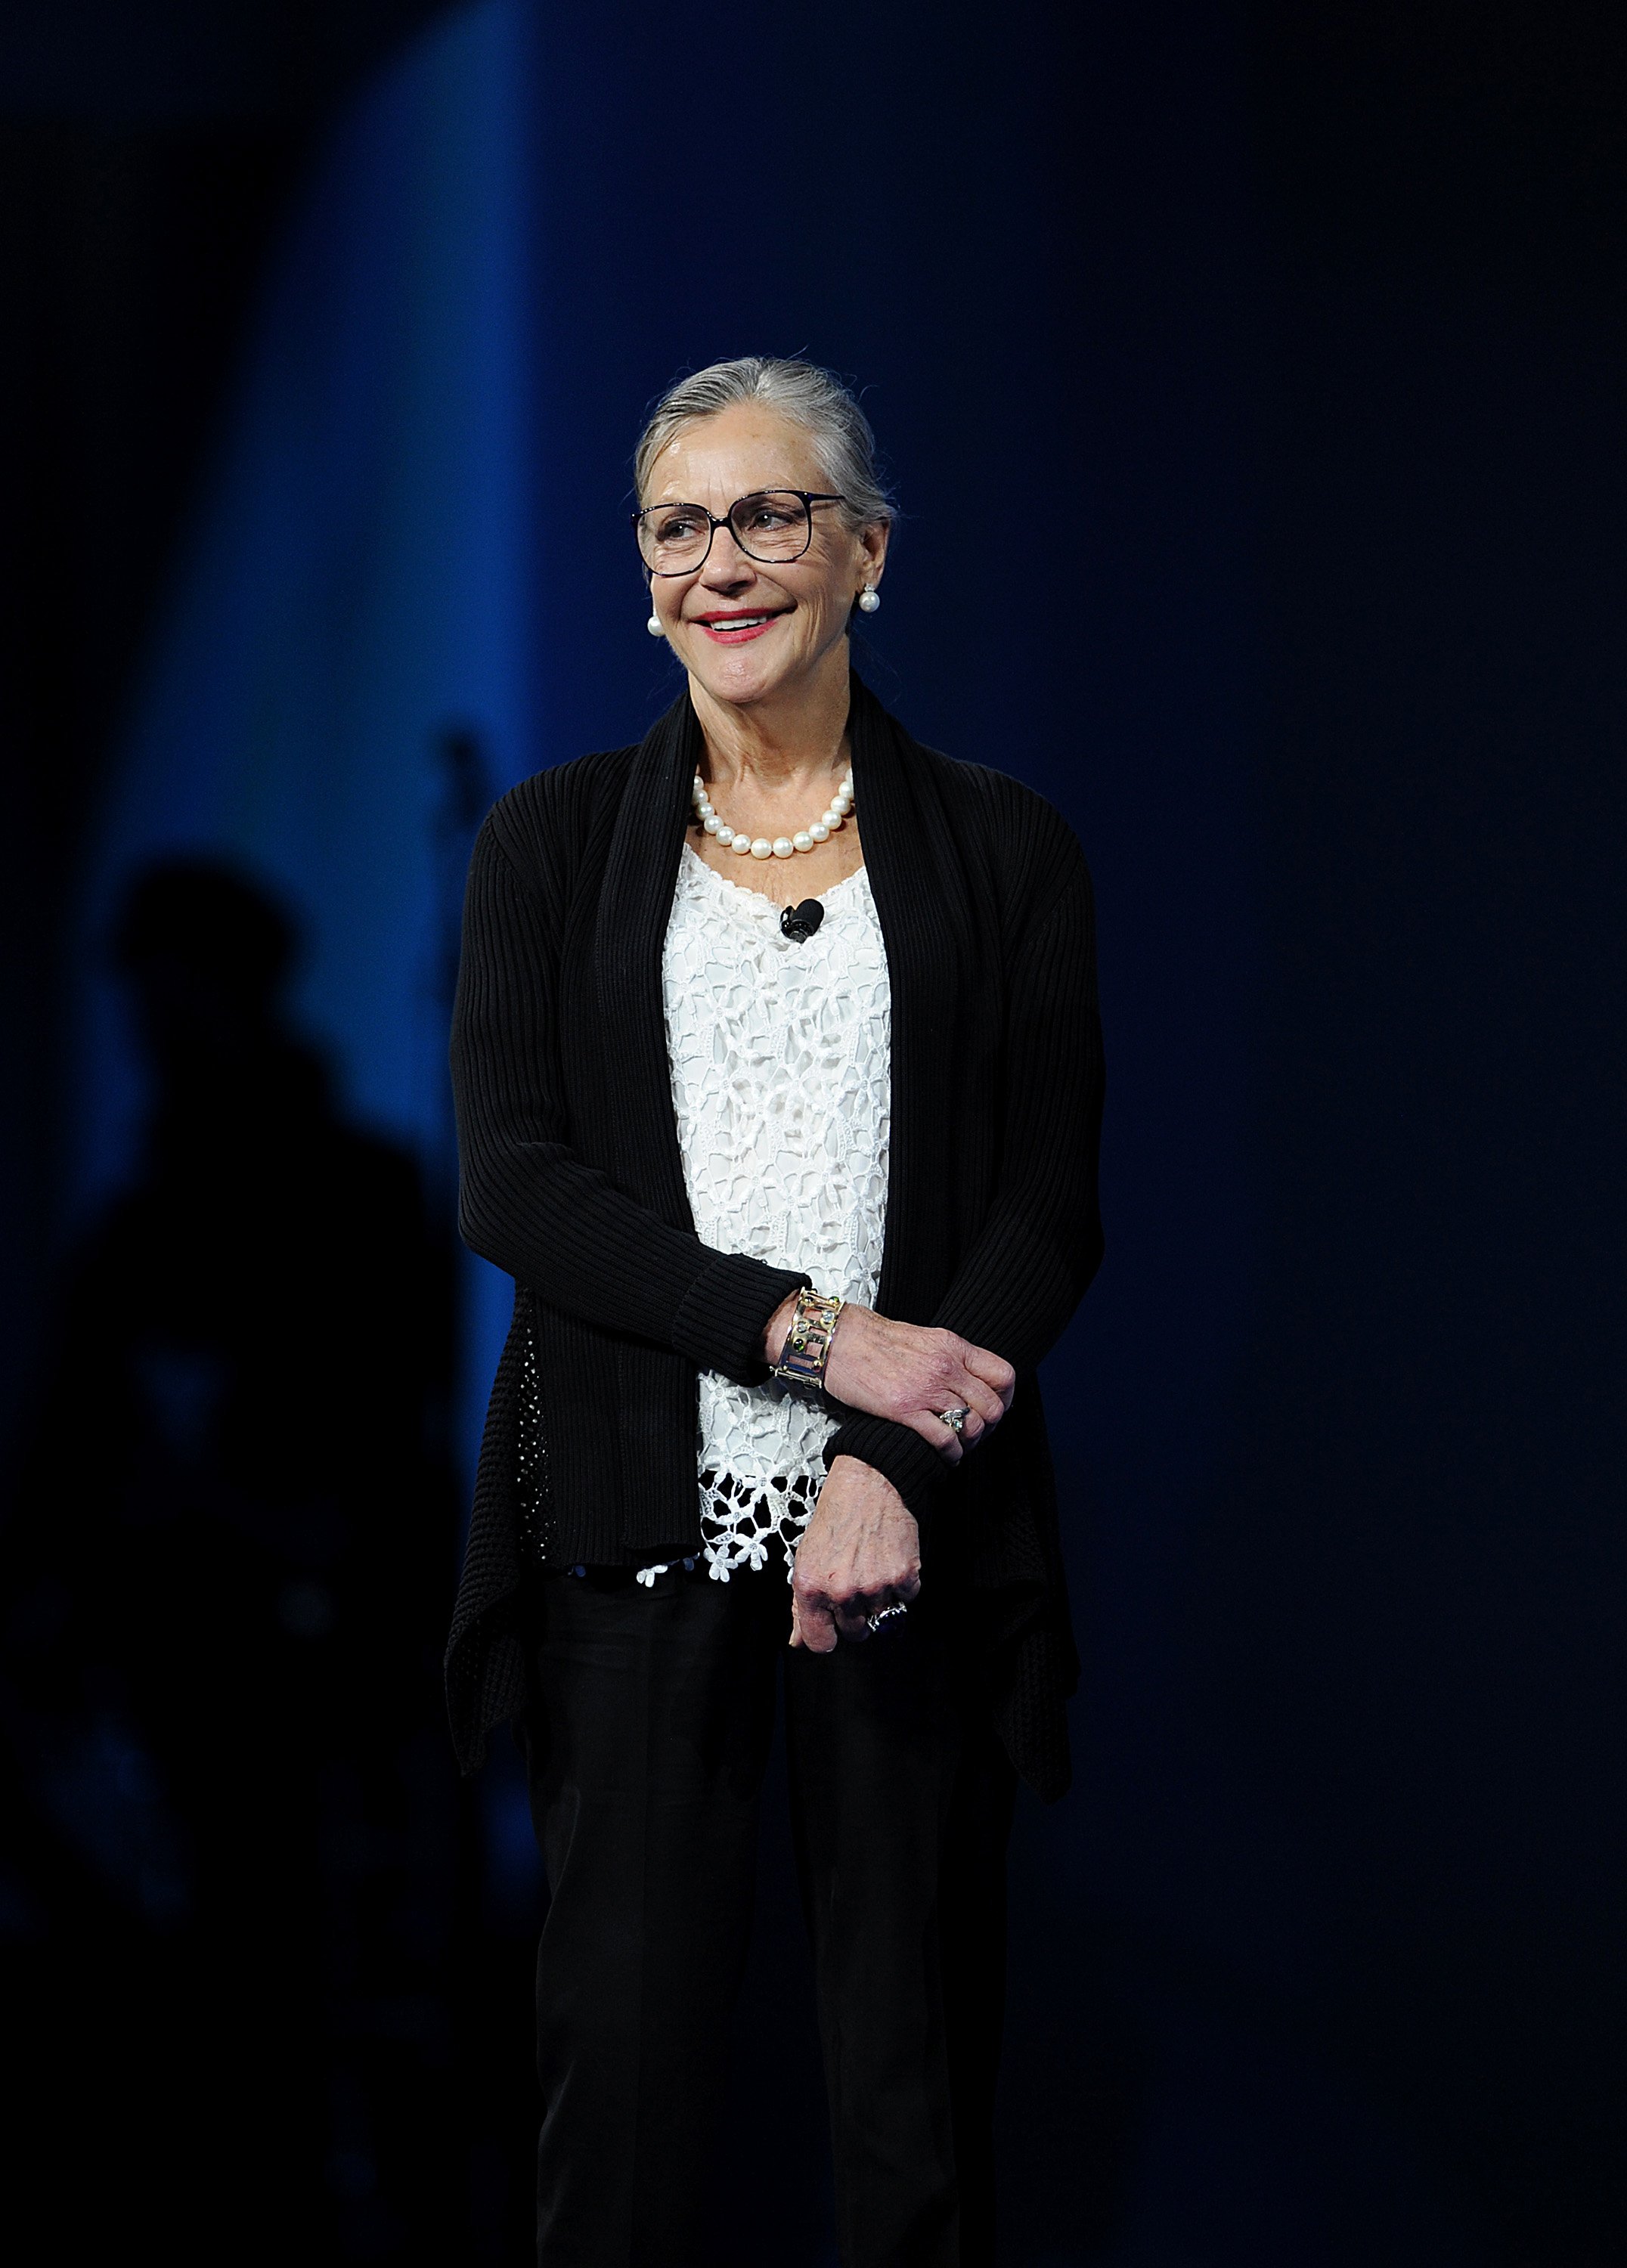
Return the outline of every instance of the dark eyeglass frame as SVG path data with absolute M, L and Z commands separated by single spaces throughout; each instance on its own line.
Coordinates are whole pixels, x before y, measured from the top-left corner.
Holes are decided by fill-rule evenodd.
M 699 558 L 691 565 L 677 570 L 659 570 L 650 565 L 640 547 L 640 556 L 647 574 L 670 580 L 696 573 L 706 563 L 717 531 L 727 526 L 739 549 L 758 563 L 782 565 L 802 558 L 811 545 L 813 528 L 812 506 L 820 502 L 846 502 L 840 493 L 800 491 L 788 487 L 751 491 L 734 500 L 722 518 L 710 514 L 703 506 L 686 501 L 644 507 L 629 516 L 637 541 L 645 518 L 652 512 L 681 511 L 703 517 L 709 523 L 706 545 Z M 800 550 L 793 554 L 763 555 L 753 551 L 734 525 L 733 515 L 745 504 L 755 503 L 759 497 L 786 495 L 795 496 L 802 503 L 806 517 L 806 538 Z

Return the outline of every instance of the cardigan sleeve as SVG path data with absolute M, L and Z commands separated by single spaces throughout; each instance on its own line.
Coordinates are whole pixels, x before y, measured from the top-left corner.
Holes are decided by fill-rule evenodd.
M 462 955 L 453 1029 L 452 1071 L 459 1134 L 460 1229 L 471 1248 L 529 1286 L 548 1305 L 593 1325 L 679 1352 L 697 1365 L 748 1384 L 764 1376 L 760 1342 L 769 1319 L 789 1292 L 810 1281 L 805 1275 L 716 1249 L 631 1199 L 563 1140 L 553 1042 L 554 957 L 541 895 L 526 885 L 488 821 L 475 845 L 466 897 Z
M 1076 845 L 1055 898 L 1042 917 L 1029 925 L 1013 961 L 1010 985 L 1001 1172 L 994 1202 L 931 1320 L 1004 1357 L 1020 1373 L 1031 1372 L 1061 1334 L 1100 1265 L 1104 1245 L 1098 1200 L 1098 1165 L 1104 1077 L 1095 961 L 1093 909 L 1087 870 Z M 953 1469 L 912 1427 L 852 1412 L 827 1447 L 827 1462 L 841 1453 L 857 1456 L 885 1474 L 913 1509 L 924 1508 Z
M 1096 975 L 1093 907 L 1087 869 L 1077 851 L 1054 904 L 1030 930 L 1015 963 L 1011 984 L 1002 1168 L 996 1201 L 933 1316 L 933 1322 L 998 1353 L 1021 1373 L 1033 1370 L 1061 1335 L 1101 1264 L 1104 1246 L 1098 1194 L 1099 1154 L 1105 1082 Z

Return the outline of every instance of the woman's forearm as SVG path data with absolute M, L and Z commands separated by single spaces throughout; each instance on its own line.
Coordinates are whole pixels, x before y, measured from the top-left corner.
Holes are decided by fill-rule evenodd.
M 805 1278 L 740 1254 L 725 1253 L 657 1216 L 579 1155 L 568 1140 L 557 1093 L 551 994 L 555 958 L 540 908 L 487 822 L 472 860 L 466 908 L 463 956 L 453 1029 L 452 1072 L 459 1128 L 460 1226 L 470 1248 L 532 1288 L 550 1306 L 604 1329 L 673 1349 L 703 1366 L 747 1382 L 760 1377 L 765 1319 Z
M 793 1290 L 777 1306 L 763 1331 L 761 1350 L 763 1361 L 771 1367 L 780 1361 L 797 1303 L 797 1294 Z
M 466 1142 L 460 1197 L 461 1234 L 471 1248 L 533 1289 L 548 1305 L 606 1330 L 672 1348 L 703 1367 L 748 1382 L 762 1375 L 763 1315 L 806 1280 L 797 1270 L 777 1269 L 745 1255 L 719 1252 L 637 1204 L 559 1145 L 523 1145 L 495 1152 Z

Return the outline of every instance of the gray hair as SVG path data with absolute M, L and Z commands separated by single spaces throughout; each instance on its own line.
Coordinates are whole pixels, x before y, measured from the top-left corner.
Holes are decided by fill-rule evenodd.
M 844 516 L 855 529 L 878 524 L 890 527 L 894 512 L 877 470 L 874 435 L 855 394 L 829 371 L 802 360 L 747 357 L 717 363 L 676 382 L 658 402 L 643 431 L 635 453 L 636 490 L 642 504 L 658 458 L 684 424 L 737 405 L 756 403 L 771 408 L 807 431 L 824 477 L 844 499 Z

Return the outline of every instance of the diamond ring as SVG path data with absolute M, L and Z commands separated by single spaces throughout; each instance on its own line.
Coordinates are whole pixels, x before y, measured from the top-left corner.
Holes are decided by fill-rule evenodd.
M 874 1634 L 889 1622 L 905 1616 L 908 1610 L 907 1607 L 902 1602 L 894 1601 L 866 1617 L 869 1630 Z
M 941 1421 L 959 1437 L 963 1436 L 965 1422 L 970 1412 L 968 1405 L 961 1405 L 939 1413 Z

